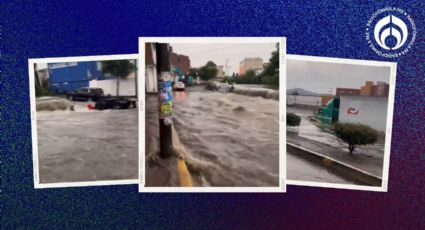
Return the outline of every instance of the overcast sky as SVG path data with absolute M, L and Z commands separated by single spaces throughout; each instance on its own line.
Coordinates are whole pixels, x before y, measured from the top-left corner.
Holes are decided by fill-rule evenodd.
M 239 73 L 239 65 L 242 60 L 246 57 L 262 57 L 264 62 L 269 62 L 269 60 L 273 51 L 276 50 L 276 43 L 232 44 L 181 44 L 171 43 L 170 45 L 172 46 L 175 53 L 184 55 L 189 56 L 191 63 L 191 67 L 199 67 L 204 65 L 210 60 L 219 65 L 225 65 L 225 59 L 230 58 L 231 72 Z
M 312 61 L 287 60 L 287 89 L 298 88 L 302 88 L 306 90 L 318 93 L 329 93 L 332 87 L 332 93 L 335 94 L 337 88 L 359 88 L 365 84 L 365 81 L 374 81 L 374 85 L 378 81 L 389 83 L 390 77 L 390 67 L 370 66 L 360 65 L 340 64 Z

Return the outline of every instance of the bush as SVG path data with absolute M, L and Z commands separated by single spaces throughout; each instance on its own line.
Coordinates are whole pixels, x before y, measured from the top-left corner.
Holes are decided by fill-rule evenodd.
M 287 126 L 299 126 L 301 122 L 301 117 L 293 113 L 287 113 Z
M 349 123 L 338 123 L 338 122 L 334 124 L 334 131 L 337 138 L 342 140 L 348 144 L 348 148 L 351 155 L 355 149 L 359 145 L 364 145 L 373 144 L 377 142 L 378 135 L 378 131 L 366 125 L 361 124 Z

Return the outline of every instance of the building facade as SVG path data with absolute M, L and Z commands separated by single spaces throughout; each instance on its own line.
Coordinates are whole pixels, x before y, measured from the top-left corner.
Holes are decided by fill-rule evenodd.
M 218 67 L 217 65 L 217 71 L 216 78 L 224 78 L 225 76 L 224 66 L 223 65 L 219 65 Z
M 155 45 L 151 43 L 146 43 L 145 46 L 145 89 L 147 93 L 154 93 L 158 92 L 157 84 L 157 77 L 156 58 L 156 54 Z
M 375 85 L 373 81 L 366 81 L 364 87 L 363 85 L 360 89 L 350 88 L 336 88 L 336 95 L 339 96 L 371 96 L 384 97 L 388 97 L 389 89 L 389 84 L 388 84 L 384 82 L 380 82 L 378 81 Z
M 181 54 L 177 54 L 173 52 L 171 52 L 170 55 L 170 63 L 172 66 L 176 66 L 180 68 L 184 74 L 187 74 L 189 72 L 190 66 L 190 58 L 187 56 Z
M 263 63 L 264 65 L 263 59 L 258 57 L 253 57 L 255 58 L 245 58 L 240 62 L 239 71 L 239 75 L 241 76 L 245 75 L 246 71 L 250 70 L 259 71 L 261 72 L 263 69 Z
M 359 123 L 367 125 L 379 131 L 385 132 L 387 116 L 388 102 L 388 97 L 359 96 L 340 96 L 340 104 L 338 120 L 340 122 L 346 122 Z

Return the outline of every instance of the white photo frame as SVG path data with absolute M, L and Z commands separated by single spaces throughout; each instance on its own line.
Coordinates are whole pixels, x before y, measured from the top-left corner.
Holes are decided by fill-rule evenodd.
M 294 185 L 329 188 L 345 189 L 369 191 L 387 192 L 388 188 L 389 166 L 392 130 L 393 112 L 394 108 L 395 90 L 396 79 L 397 63 L 393 62 L 372 61 L 368 60 L 349 59 L 326 57 L 296 55 L 295 55 L 286 55 L 286 60 L 305 61 L 339 64 L 345 64 L 369 66 L 390 67 L 388 102 L 385 133 L 385 144 L 384 149 L 382 181 L 381 186 L 373 186 L 357 185 L 347 184 L 329 183 L 308 181 L 294 180 L 287 179 L 287 183 L 290 185 Z M 287 73 L 287 78 L 290 77 Z
M 140 81 L 138 85 L 140 103 L 139 118 L 139 192 L 165 192 L 169 193 L 180 192 L 286 192 L 286 127 L 285 123 L 286 111 L 286 92 L 286 63 L 285 59 L 286 53 L 286 37 L 139 37 L 139 61 L 140 71 L 138 72 Z M 279 177 L 279 186 L 273 187 L 145 187 L 145 110 L 143 105 L 145 105 L 145 80 L 144 82 L 145 70 L 144 66 L 146 62 L 145 57 L 145 43 L 178 43 L 201 44 L 215 43 L 213 44 L 244 43 L 250 44 L 259 43 L 279 43 L 279 50 L 280 54 L 279 67 L 280 71 L 279 76 L 279 82 L 280 86 L 279 93 Z
M 112 185 L 116 185 L 137 184 L 138 179 L 112 180 L 86 181 L 76 182 L 45 183 L 40 183 L 39 164 L 38 146 L 37 125 L 36 100 L 35 89 L 35 83 L 34 64 L 39 63 L 49 63 L 72 62 L 100 61 L 115 60 L 124 60 L 133 59 L 137 60 L 139 54 L 125 54 L 123 55 L 111 55 L 89 56 L 68 57 L 48 58 L 42 58 L 28 59 L 28 63 L 30 94 L 31 123 L 33 165 L 34 184 L 34 188 L 52 188 L 75 187 L 95 186 Z

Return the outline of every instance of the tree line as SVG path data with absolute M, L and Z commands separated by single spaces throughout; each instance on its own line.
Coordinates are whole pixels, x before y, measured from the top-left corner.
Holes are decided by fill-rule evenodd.
M 272 52 L 271 57 L 268 64 L 264 66 L 264 70 L 258 74 L 253 70 L 247 70 L 244 75 L 240 75 L 233 73 L 232 76 L 225 76 L 224 81 L 229 83 L 246 84 L 264 84 L 268 85 L 273 88 L 279 88 L 279 54 L 278 43 L 276 46 L 276 50 Z M 199 76 L 201 80 L 207 81 L 212 79 L 216 77 L 218 71 L 217 66 L 214 62 L 208 61 L 204 66 L 197 68 L 189 68 L 189 75 L 194 77 Z

